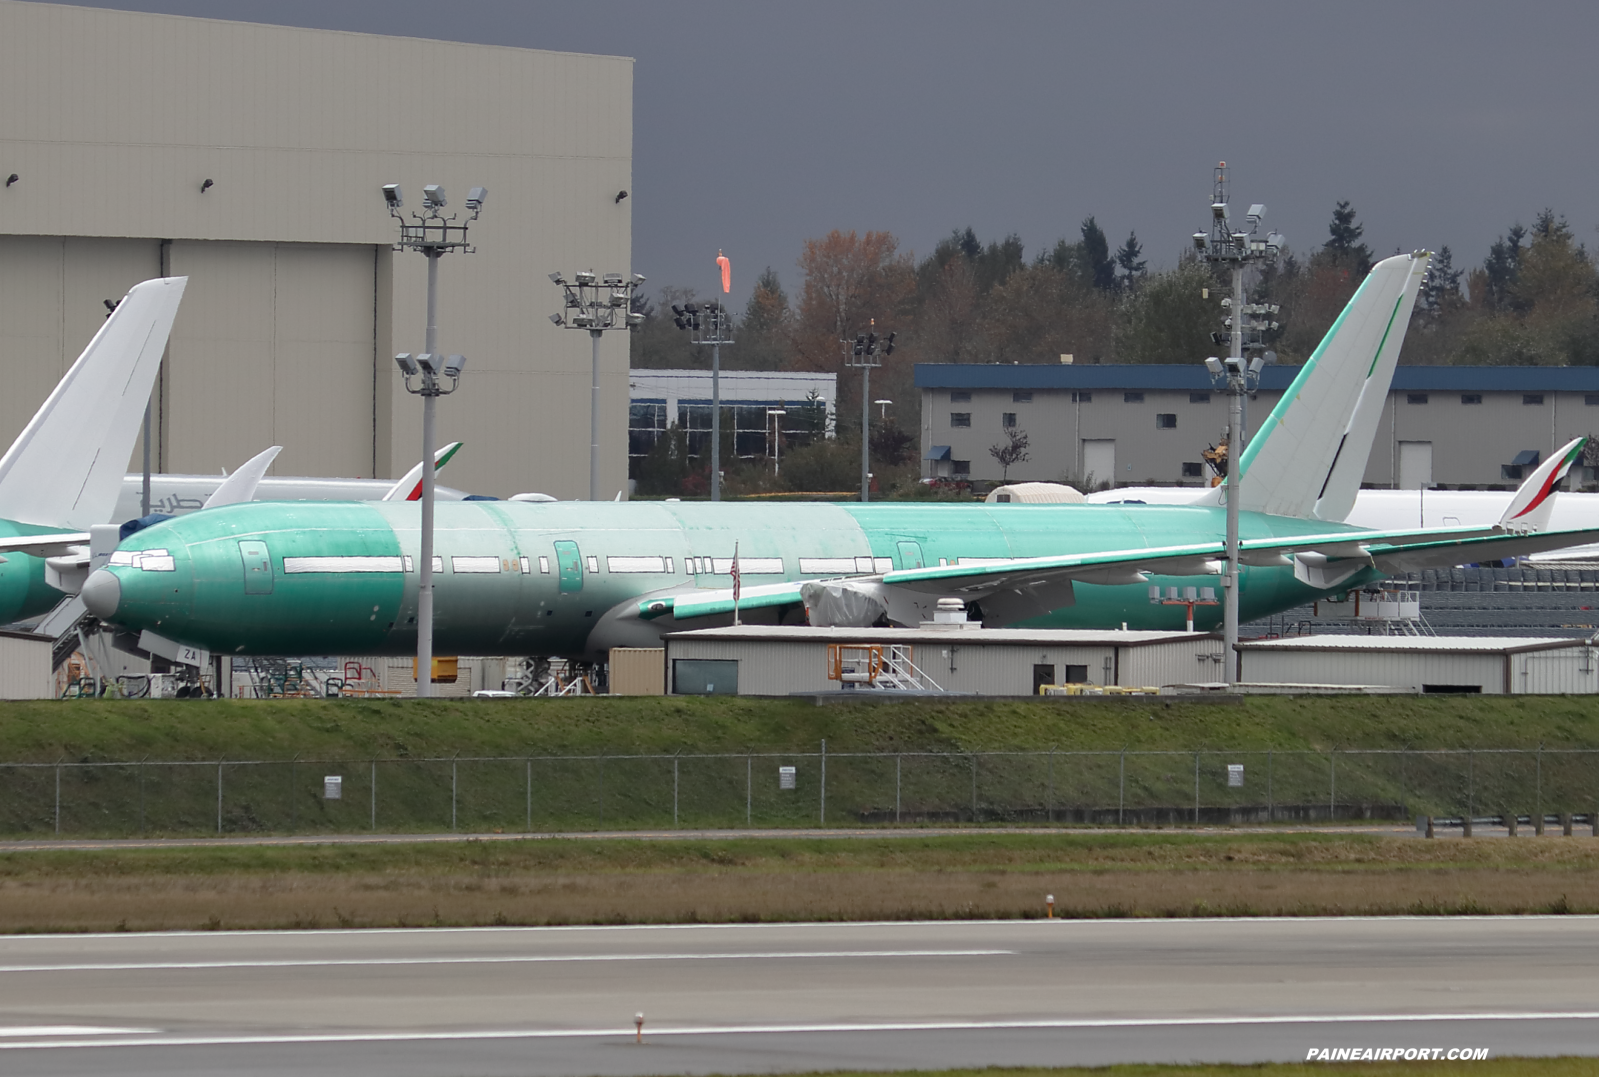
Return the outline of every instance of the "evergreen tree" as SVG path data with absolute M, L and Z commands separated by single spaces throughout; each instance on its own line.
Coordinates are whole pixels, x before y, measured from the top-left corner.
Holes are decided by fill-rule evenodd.
M 1527 235 L 1526 229 L 1518 223 L 1511 226 L 1506 235 L 1496 240 L 1482 266 L 1486 295 L 1482 298 L 1486 305 L 1494 309 L 1504 309 L 1510 307 L 1512 290 L 1519 276 L 1521 257 L 1523 252 L 1522 241 Z
M 1112 291 L 1116 286 L 1115 272 L 1116 264 L 1110 254 L 1107 237 L 1091 215 L 1082 222 L 1079 252 L 1082 273 L 1086 281 L 1102 291 Z
M 1335 207 L 1329 229 L 1330 237 L 1322 247 L 1337 259 L 1344 262 L 1360 276 L 1364 276 L 1370 270 L 1372 257 L 1370 250 L 1362 241 L 1364 227 L 1356 222 L 1356 209 L 1347 201 L 1339 201 Z
M 1130 288 L 1136 283 L 1136 279 L 1144 276 L 1146 271 L 1146 261 L 1142 256 L 1142 249 L 1135 232 L 1130 232 L 1128 238 L 1117 252 L 1115 258 L 1116 265 L 1120 268 L 1123 274 L 1121 285 Z

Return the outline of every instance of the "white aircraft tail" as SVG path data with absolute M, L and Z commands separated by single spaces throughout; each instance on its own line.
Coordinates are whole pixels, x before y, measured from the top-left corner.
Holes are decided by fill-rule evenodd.
M 1512 531 L 1541 532 L 1547 528 L 1554 506 L 1556 487 L 1582 455 L 1588 440 L 1585 436 L 1571 440 L 1537 468 L 1518 488 L 1498 523 L 1498 527 Z
M 1365 470 L 1418 290 L 1431 260 L 1427 251 L 1387 258 L 1375 265 L 1240 457 L 1242 509 L 1279 515 L 1343 521 L 1352 509 Z M 1225 495 L 1225 484 L 1206 499 L 1218 504 Z
M 400 480 L 397 480 L 381 500 L 386 501 L 414 501 L 421 499 L 422 464 L 419 460 Z M 434 451 L 435 473 L 443 468 L 461 447 L 463 443 L 455 440 Z
M 146 281 L 135 286 L 120 303 L 0 460 L 0 516 L 30 524 L 82 530 L 111 518 L 187 279 L 178 277 Z

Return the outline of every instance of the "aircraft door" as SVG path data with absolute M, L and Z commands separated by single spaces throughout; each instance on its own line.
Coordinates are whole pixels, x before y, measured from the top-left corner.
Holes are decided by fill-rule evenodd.
M 561 540 L 554 543 L 559 579 L 559 593 L 573 593 L 581 591 L 583 586 L 583 565 L 582 558 L 578 545 L 572 541 Z
M 924 560 L 920 544 L 915 541 L 903 540 L 898 542 L 899 566 L 900 570 L 917 569 L 924 567 Z
M 239 545 L 244 571 L 244 594 L 272 594 L 274 582 L 272 564 L 269 550 L 264 542 L 253 540 L 240 540 Z

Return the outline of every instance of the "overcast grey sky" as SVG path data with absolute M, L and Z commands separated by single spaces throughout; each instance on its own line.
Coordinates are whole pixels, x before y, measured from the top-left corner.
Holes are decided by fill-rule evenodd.
M 634 266 L 655 284 L 699 284 L 709 291 L 718 246 L 733 258 L 737 296 L 767 264 L 797 293 L 800 244 L 831 229 L 887 229 L 919 255 L 954 228 L 971 225 L 984 240 L 1017 231 L 1032 256 L 1094 214 L 1115 243 L 1136 228 L 1153 265 L 1171 264 L 1190 233 L 1205 224 L 1211 168 L 1219 158 L 1232 165 L 1235 204 L 1259 201 L 1296 250 L 1321 244 L 1334 201 L 1352 200 L 1375 252 L 1451 245 L 1458 266 L 1478 264 L 1496 235 L 1548 205 L 1565 214 L 1590 248 L 1599 238 L 1594 52 L 1599 46 L 1599 4 L 1482 2 L 1264 3 L 1095 3 L 898 0 L 756 2 L 461 0 L 109 0 L 96 6 L 635 57 Z

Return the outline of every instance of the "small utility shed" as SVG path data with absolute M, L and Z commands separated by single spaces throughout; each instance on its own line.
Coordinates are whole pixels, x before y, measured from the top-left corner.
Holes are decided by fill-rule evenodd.
M 1588 638 L 1444 637 L 1317 635 L 1241 643 L 1243 678 L 1255 682 L 1387 685 L 1430 693 L 1537 694 L 1587 694 L 1599 691 L 1594 643 Z
M 665 635 L 670 693 L 677 694 L 729 694 L 775 696 L 842 690 L 842 682 L 830 678 L 830 646 L 843 645 L 895 649 L 913 664 L 923 690 L 997 696 L 1032 696 L 1040 684 L 1083 683 L 1140 687 L 1214 679 L 1220 667 L 1223 642 L 1214 634 L 1177 632 L 997 629 L 969 627 L 880 629 L 741 626 L 684 631 Z
M 52 654 L 54 640 L 50 636 L 18 631 L 0 630 L 0 700 L 52 699 L 56 696 Z

